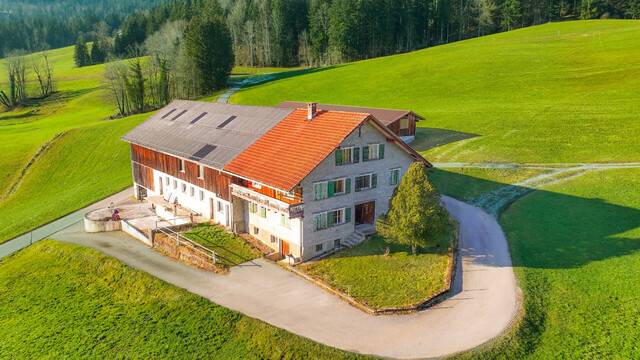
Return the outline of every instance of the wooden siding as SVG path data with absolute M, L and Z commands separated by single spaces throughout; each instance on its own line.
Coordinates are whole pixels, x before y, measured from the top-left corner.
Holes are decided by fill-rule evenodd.
M 399 119 L 392 123 L 386 126 L 394 133 L 399 136 L 414 136 L 415 134 L 417 118 L 414 115 L 410 114 L 407 116 L 409 119 L 409 127 L 406 129 L 400 129 L 400 125 L 401 119 Z
M 134 168 L 136 163 L 137 164 L 163 172 L 169 175 L 217 194 L 218 197 L 228 201 L 230 200 L 229 185 L 231 178 L 215 169 L 204 167 L 204 179 L 198 178 L 198 164 L 189 160 L 185 160 L 185 167 L 184 171 L 180 171 L 180 158 L 161 153 L 135 144 L 131 144 L 131 157 Z M 134 171 L 134 180 L 135 178 L 135 170 Z
M 154 183 L 153 170 L 148 167 L 132 161 L 132 170 L 134 182 L 150 190 L 154 190 Z

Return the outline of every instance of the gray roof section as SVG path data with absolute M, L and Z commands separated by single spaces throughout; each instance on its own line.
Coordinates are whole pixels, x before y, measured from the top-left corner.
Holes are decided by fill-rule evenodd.
M 292 109 L 204 102 L 180 100 L 176 100 L 165 107 L 123 136 L 122 140 L 151 149 L 197 162 L 216 169 L 221 169 L 258 139 L 291 113 Z

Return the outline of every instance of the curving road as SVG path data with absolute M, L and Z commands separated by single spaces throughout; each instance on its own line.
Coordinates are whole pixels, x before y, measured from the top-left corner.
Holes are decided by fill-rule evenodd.
M 93 248 L 170 283 L 207 298 L 218 304 L 327 345 L 354 352 L 397 358 L 419 358 L 443 356 L 473 348 L 494 338 L 507 329 L 518 313 L 520 295 L 516 283 L 505 238 L 499 225 L 493 217 L 475 207 L 451 198 L 443 197 L 446 207 L 460 223 L 460 259 L 453 287 L 455 295 L 430 309 L 407 315 L 370 316 L 297 276 L 261 259 L 235 267 L 228 276 L 223 276 L 193 268 L 182 263 L 171 261 L 150 248 L 120 232 L 95 234 L 85 234 L 81 222 L 51 236 L 56 240 L 73 243 Z

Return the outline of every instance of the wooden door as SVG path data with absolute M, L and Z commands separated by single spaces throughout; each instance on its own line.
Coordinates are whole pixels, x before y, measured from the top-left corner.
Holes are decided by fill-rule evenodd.
M 280 239 L 281 243 L 282 256 L 286 256 L 286 255 L 290 254 L 290 245 L 288 242 L 281 240 Z
M 375 203 L 374 201 L 363 204 L 364 206 L 363 213 L 364 223 L 368 224 L 372 224 L 374 223 L 375 211 Z

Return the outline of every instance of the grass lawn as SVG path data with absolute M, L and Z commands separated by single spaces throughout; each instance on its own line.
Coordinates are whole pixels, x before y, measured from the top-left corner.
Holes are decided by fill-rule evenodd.
M 640 359 L 640 241 L 640 169 L 624 169 L 591 173 L 532 193 L 517 201 L 502 215 L 500 221 L 508 240 L 517 278 L 525 296 L 525 316 L 521 324 L 495 343 L 460 356 L 460 358 L 555 359 L 565 358 L 580 359 Z
M 375 308 L 404 307 L 414 305 L 445 289 L 448 270 L 451 245 L 451 227 L 447 232 L 438 238 L 435 245 L 426 249 L 420 248 L 418 255 L 412 255 L 410 246 L 390 244 L 377 236 L 355 247 L 342 250 L 329 257 L 307 265 L 301 265 L 301 270 L 343 292 L 348 293 L 354 298 Z M 389 254 L 385 254 L 388 248 Z
M 478 136 L 426 151 L 427 160 L 436 161 L 578 162 L 640 161 L 640 147 L 636 145 L 640 135 L 640 122 L 636 116 L 640 111 L 640 64 L 637 60 L 640 55 L 640 22 L 632 20 L 595 20 L 552 23 L 439 46 L 411 53 L 334 66 L 244 89 L 231 97 L 231 103 L 273 105 L 285 100 L 309 101 L 413 110 L 427 119 L 420 126 L 454 131 Z
M 333 349 L 294 335 L 257 320 L 219 306 L 203 298 L 171 285 L 91 249 L 45 240 L 0 261 L 0 358 L 24 359 L 47 358 L 204 359 L 355 359 L 364 357 Z
M 430 179 L 442 194 L 450 196 L 461 200 L 468 199 L 485 194 L 511 184 L 516 183 L 547 172 L 548 170 L 531 169 L 521 168 L 502 168 L 496 169 L 474 168 L 448 168 L 444 169 L 432 168 L 430 171 Z
M 183 234 L 186 237 L 216 252 L 219 256 L 219 262 L 225 266 L 232 266 L 240 264 L 247 261 L 262 257 L 263 255 L 260 251 L 254 248 L 243 239 L 234 234 L 226 232 L 217 226 L 202 223 L 193 229 Z

